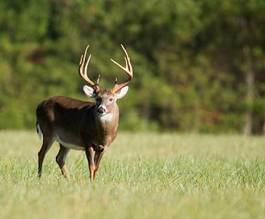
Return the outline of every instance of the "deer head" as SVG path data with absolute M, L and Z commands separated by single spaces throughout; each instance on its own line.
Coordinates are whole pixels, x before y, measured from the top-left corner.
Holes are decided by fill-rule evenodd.
M 133 69 L 127 52 L 123 45 L 121 46 L 125 54 L 125 67 L 121 65 L 112 59 L 110 60 L 124 71 L 128 77 L 128 79 L 121 83 L 118 83 L 116 77 L 113 88 L 109 89 L 100 89 L 99 83 L 100 75 L 95 83 L 87 76 L 87 67 L 89 63 L 91 58 L 91 54 L 90 53 L 87 59 L 87 51 L 89 46 L 86 47 L 84 54 L 81 55 L 79 66 L 79 73 L 81 77 L 87 84 L 83 88 L 84 93 L 89 97 L 93 97 L 96 101 L 96 105 L 98 116 L 103 116 L 111 113 L 115 105 L 117 100 L 123 98 L 126 94 L 128 90 L 128 85 L 133 77 Z

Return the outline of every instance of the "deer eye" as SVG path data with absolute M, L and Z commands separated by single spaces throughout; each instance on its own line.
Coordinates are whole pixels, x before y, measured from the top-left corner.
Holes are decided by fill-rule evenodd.
M 113 98 L 109 98 L 109 101 L 112 102 L 113 100 Z

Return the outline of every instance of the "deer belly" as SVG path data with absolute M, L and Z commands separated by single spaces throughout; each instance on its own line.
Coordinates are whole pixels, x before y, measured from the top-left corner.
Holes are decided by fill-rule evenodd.
M 56 141 L 65 147 L 70 149 L 79 150 L 84 150 L 84 147 L 81 146 L 70 142 L 66 142 L 68 141 L 61 138 L 57 135 L 56 137 Z

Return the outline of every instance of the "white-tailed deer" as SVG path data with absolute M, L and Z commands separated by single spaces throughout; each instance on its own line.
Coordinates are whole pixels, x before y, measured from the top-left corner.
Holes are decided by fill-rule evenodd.
M 87 84 L 83 88 L 85 95 L 95 98 L 95 102 L 87 102 L 63 96 L 55 96 L 41 102 L 36 109 L 36 114 L 37 120 L 36 124 L 38 134 L 43 137 L 43 142 L 40 150 L 38 153 L 38 175 L 41 176 L 42 172 L 42 167 L 43 161 L 47 152 L 55 140 L 61 145 L 59 151 L 56 157 L 56 161 L 61 169 L 62 175 L 68 178 L 69 174 L 65 164 L 66 157 L 70 149 L 81 150 L 85 151 L 89 167 L 90 179 L 93 180 L 99 167 L 100 161 L 106 148 L 112 143 L 116 136 L 119 122 L 119 109 L 116 101 L 125 96 L 128 90 L 128 83 L 133 77 L 133 71 L 130 59 L 124 47 L 121 45 L 125 55 L 125 67 L 121 65 L 112 59 L 110 60 L 121 68 L 127 75 L 128 79 L 122 83 L 118 84 L 116 78 L 114 87 L 111 89 L 101 89 L 99 86 L 99 79 L 94 83 L 87 75 L 87 67 L 90 61 L 91 55 L 87 56 L 88 45 L 80 59 L 79 68 L 79 75 L 84 79 Z

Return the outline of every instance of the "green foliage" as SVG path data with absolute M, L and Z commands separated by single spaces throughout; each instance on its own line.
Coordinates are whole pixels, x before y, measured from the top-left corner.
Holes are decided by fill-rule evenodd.
M 81 98 L 81 81 L 77 73 L 79 57 L 86 44 L 91 44 L 92 61 L 89 68 L 91 77 L 95 79 L 100 72 L 103 86 L 111 87 L 116 75 L 120 81 L 124 78 L 108 60 L 112 57 L 122 60 L 119 44 L 123 43 L 129 51 L 134 67 L 135 77 L 130 87 L 129 96 L 120 102 L 123 120 L 120 127 L 130 130 L 150 129 L 155 130 L 173 130 L 203 132 L 230 132 L 241 131 L 244 124 L 245 113 L 252 111 L 254 133 L 261 133 L 265 124 L 264 112 L 265 80 L 264 72 L 265 48 L 265 13 L 265 4 L 259 0 L 244 1 L 178 0 L 160 1 L 156 0 L 142 1 L 138 0 L 126 2 L 120 0 L 114 1 L 56 0 L 24 1 L 0 1 L 0 128 L 34 128 L 34 111 L 37 104 L 44 98 L 55 95 L 64 95 Z M 249 104 L 246 98 L 249 89 L 246 83 L 246 74 L 250 71 L 254 73 L 254 100 Z

